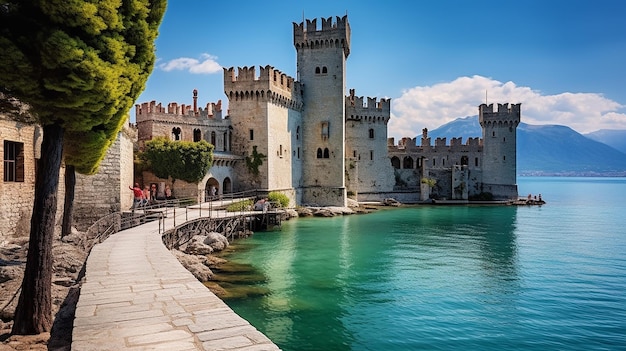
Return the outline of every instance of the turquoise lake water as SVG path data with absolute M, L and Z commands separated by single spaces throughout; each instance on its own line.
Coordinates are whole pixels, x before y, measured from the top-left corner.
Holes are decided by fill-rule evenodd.
M 370 214 L 328 218 L 303 218 L 283 222 L 281 231 L 261 232 L 239 242 L 243 248 L 228 257 L 231 261 L 252 264 L 266 279 L 258 285 L 269 290 L 266 295 L 225 301 L 238 313 L 285 350 L 626 350 L 626 178 L 518 178 L 519 195 L 541 193 L 547 204 L 539 207 L 487 206 L 422 206 L 378 211 Z

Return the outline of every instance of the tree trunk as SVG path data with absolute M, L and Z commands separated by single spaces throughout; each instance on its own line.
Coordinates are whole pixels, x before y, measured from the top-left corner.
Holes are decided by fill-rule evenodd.
M 35 189 L 29 245 L 27 259 L 21 291 L 16 310 L 12 334 L 24 335 L 40 333 L 50 331 L 53 322 L 51 305 L 52 257 L 52 246 L 57 205 L 57 194 L 62 156 L 64 130 L 60 125 L 52 124 L 43 127 L 43 137 L 41 149 L 41 157 L 38 162 L 38 170 L 35 180 Z
M 63 217 L 61 231 L 61 237 L 71 234 L 71 230 L 73 223 L 73 203 L 75 195 L 75 186 L 76 182 L 75 167 L 72 165 L 66 165 L 65 170 L 65 192 L 63 213 Z

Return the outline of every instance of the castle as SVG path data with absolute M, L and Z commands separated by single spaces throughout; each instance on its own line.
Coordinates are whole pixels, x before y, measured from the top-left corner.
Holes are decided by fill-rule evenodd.
M 397 143 L 386 135 L 390 116 L 391 99 L 362 98 L 350 89 L 346 95 L 346 60 L 350 52 L 350 25 L 345 17 L 323 19 L 319 29 L 316 19 L 293 25 L 294 43 L 297 55 L 297 80 L 269 66 L 260 67 L 258 76 L 255 67 L 224 68 L 224 90 L 230 107 L 225 115 L 220 102 L 198 106 L 198 91 L 193 91 L 193 105 L 170 103 L 165 107 L 153 101 L 136 105 L 136 125 L 124 128 L 102 162 L 99 172 L 94 176 L 76 176 L 75 221 L 86 227 L 102 216 L 131 207 L 133 197 L 127 186 L 133 183 L 132 154 L 134 140 L 142 147 L 147 140 L 160 136 L 178 140 L 198 141 L 204 139 L 215 146 L 213 165 L 204 179 L 196 185 L 177 180 L 173 190 L 178 197 L 201 196 L 214 187 L 218 195 L 244 190 L 277 191 L 287 194 L 294 205 L 346 206 L 348 198 L 364 201 L 379 201 L 388 197 L 407 203 L 423 202 L 434 198 L 462 201 L 482 198 L 487 194 L 496 200 L 516 199 L 516 129 L 520 121 L 520 104 L 479 105 L 478 110 L 483 138 L 471 138 L 464 143 L 458 138 L 453 138 L 448 146 L 446 138 L 437 138 L 433 145 L 425 129 L 418 144 L 417 138 L 403 138 Z M 4 156 L 3 181 L 0 185 L 2 221 L 1 238 L 28 231 L 32 202 L 36 159 L 40 157 L 41 129 L 33 123 L 0 114 L 0 147 Z M 168 183 L 145 171 L 140 177 L 144 183 Z M 61 180 L 59 195 L 62 202 L 63 184 Z
M 154 137 L 162 136 L 177 140 L 199 141 L 203 139 L 215 145 L 215 162 L 209 173 L 197 187 L 198 193 L 213 186 L 221 193 L 251 189 L 284 192 L 294 203 L 327 206 L 346 206 L 348 196 L 361 201 L 376 201 L 391 197 L 403 202 L 420 202 L 433 197 L 458 200 L 466 200 L 488 193 L 495 199 L 517 199 L 516 174 L 516 128 L 520 121 L 520 105 L 500 104 L 495 112 L 492 105 L 480 105 L 479 112 L 483 138 L 471 138 L 464 144 L 457 137 L 446 146 L 446 140 L 438 138 L 432 147 L 426 129 L 418 146 L 415 139 L 403 138 L 397 146 L 387 135 L 387 127 L 390 117 L 390 99 L 363 98 L 355 95 L 355 90 L 346 91 L 346 61 L 350 53 L 350 25 L 345 17 L 321 19 L 321 29 L 315 19 L 293 24 L 293 42 L 297 55 L 297 80 L 270 66 L 260 67 L 258 74 L 255 67 L 224 68 L 224 89 L 228 102 L 228 114 L 224 115 L 221 100 L 199 108 L 197 91 L 193 91 L 193 105 L 170 103 L 166 107 L 153 101 L 136 105 L 136 120 L 140 145 Z

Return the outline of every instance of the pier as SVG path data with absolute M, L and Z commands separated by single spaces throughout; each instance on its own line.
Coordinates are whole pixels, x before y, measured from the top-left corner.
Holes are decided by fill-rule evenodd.
M 176 210 L 170 209 L 155 217 L 158 212 L 144 213 L 144 218 L 133 217 L 140 225 L 116 232 L 116 225 L 104 225 L 102 233 L 94 234 L 103 241 L 92 248 L 85 266 L 85 273 L 76 310 L 72 338 L 72 349 L 79 350 L 280 350 L 273 342 L 233 311 L 181 265 L 164 244 L 181 233 L 192 233 L 183 229 L 187 223 L 215 228 L 231 225 L 233 236 L 240 225 L 248 225 L 271 217 L 276 218 L 277 213 L 261 213 L 254 211 L 243 213 L 228 214 L 224 210 L 203 208 L 204 204 Z M 138 209 L 132 216 L 139 216 Z

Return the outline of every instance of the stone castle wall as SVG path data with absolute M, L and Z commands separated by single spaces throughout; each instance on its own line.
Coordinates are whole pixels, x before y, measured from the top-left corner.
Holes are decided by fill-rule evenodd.
M 127 126 L 119 133 L 117 138 L 108 150 L 98 169 L 97 173 L 93 175 L 86 175 L 76 174 L 76 181 L 74 205 L 74 224 L 78 230 L 85 230 L 98 219 L 112 213 L 130 209 L 133 199 L 132 192 L 128 187 L 133 185 L 133 142 L 137 136 L 137 132 L 133 127 Z

